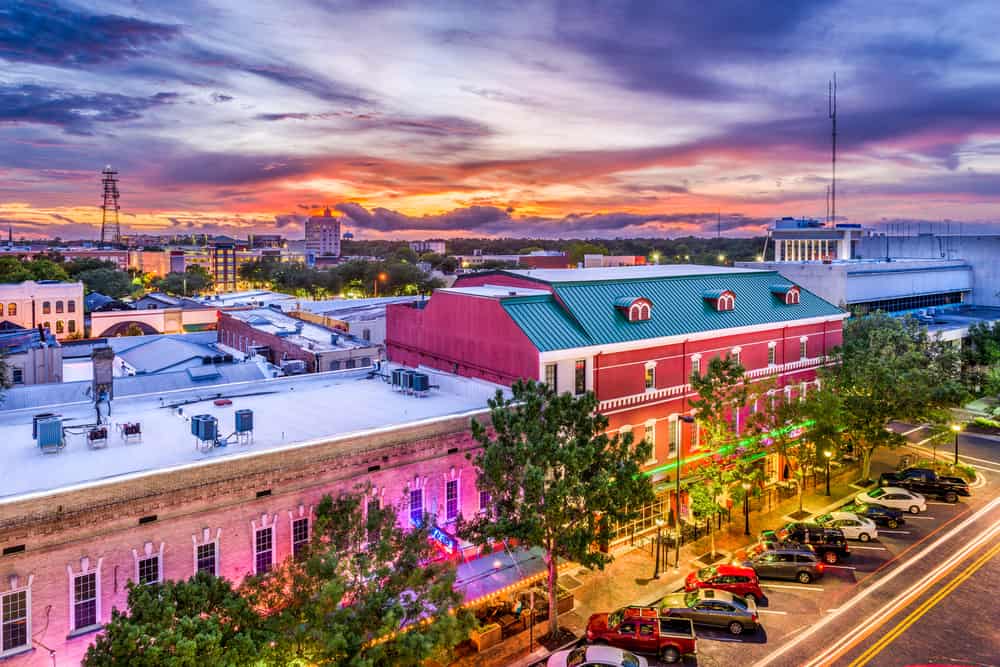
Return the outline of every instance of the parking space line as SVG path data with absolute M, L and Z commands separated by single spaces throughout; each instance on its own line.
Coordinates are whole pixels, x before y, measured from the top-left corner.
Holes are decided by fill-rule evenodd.
M 857 570 L 857 568 L 853 566 L 831 565 L 826 565 L 826 568 L 846 569 L 851 570 Z
M 823 591 L 825 589 L 820 586 L 796 585 L 768 584 L 764 584 L 764 588 L 786 589 L 791 590 Z
M 906 520 L 936 520 L 936 518 L 934 517 L 915 516 L 911 516 L 906 518 L 908 519 Z
M 954 503 L 941 502 L 937 501 L 926 501 L 927 506 L 928 505 L 954 505 Z
M 851 549 L 854 550 L 881 550 L 888 551 L 888 549 L 884 547 L 864 546 L 852 546 Z
M 899 534 L 906 535 L 910 534 L 910 531 L 892 530 L 879 530 L 880 534 Z
M 766 614 L 787 615 L 787 611 L 782 611 L 763 609 L 757 608 L 757 613 Z

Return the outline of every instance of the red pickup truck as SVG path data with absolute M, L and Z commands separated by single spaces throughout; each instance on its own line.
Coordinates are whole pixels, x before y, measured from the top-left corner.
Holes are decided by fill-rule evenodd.
M 685 655 L 697 653 L 697 640 L 691 620 L 660 616 L 658 609 L 654 607 L 629 606 L 610 613 L 593 614 L 588 621 L 586 633 L 588 643 L 606 644 L 634 652 L 657 655 L 663 662 L 672 663 L 678 662 Z

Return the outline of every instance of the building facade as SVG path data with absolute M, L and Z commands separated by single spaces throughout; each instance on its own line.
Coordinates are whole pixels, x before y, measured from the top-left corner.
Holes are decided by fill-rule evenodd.
M 656 482 L 670 478 L 679 455 L 685 466 L 703 457 L 697 426 L 690 423 L 692 391 L 689 376 L 704 371 L 713 357 L 734 357 L 745 367 L 747 379 L 773 383 L 768 392 L 730 415 L 738 433 L 751 414 L 766 408 L 775 393 L 790 401 L 816 386 L 816 370 L 829 362 L 828 354 L 842 342 L 842 322 L 848 314 L 773 272 L 708 267 L 648 266 L 613 269 L 586 269 L 563 271 L 498 271 L 461 277 L 453 289 L 437 290 L 428 302 L 389 306 L 386 347 L 389 360 L 409 366 L 425 366 L 507 385 L 523 377 L 538 380 L 575 395 L 593 391 L 612 431 L 628 432 L 653 444 L 653 453 L 645 468 Z M 777 454 L 764 461 L 769 483 L 779 482 Z
M 50 383 L 60 383 L 63 379 L 63 362 L 62 347 L 50 331 L 35 328 L 0 332 L 0 348 L 6 368 L 5 385 L 12 387 Z
M 313 257 L 326 256 L 339 257 L 341 253 L 340 241 L 341 227 L 341 218 L 331 215 L 330 209 L 326 208 L 322 216 L 310 216 L 305 223 L 305 248 L 306 254 Z
M 60 340 L 71 337 L 81 337 L 84 332 L 84 303 L 83 282 L 39 281 L 26 281 L 15 284 L 0 284 L 0 321 L 6 321 L 26 329 L 42 326 L 50 331 Z
M 238 272 L 236 243 L 228 239 L 217 238 L 210 247 L 211 269 L 213 280 L 213 289 L 217 292 L 228 292 L 237 290 Z
M 413 251 L 419 255 L 426 253 L 435 253 L 441 255 L 446 255 L 446 242 L 443 240 L 426 240 L 424 241 L 413 241 L 409 242 L 409 246 Z

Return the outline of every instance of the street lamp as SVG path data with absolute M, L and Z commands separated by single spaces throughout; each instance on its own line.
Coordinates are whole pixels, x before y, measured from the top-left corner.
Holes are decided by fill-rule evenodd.
M 830 471 L 831 459 L 833 454 L 831 450 L 827 449 L 823 451 L 826 459 L 826 496 L 831 496 L 830 485 Z
M 718 255 L 718 261 L 721 262 L 725 262 L 726 258 L 727 257 L 723 254 L 719 254 L 721 255 Z
M 659 264 L 660 262 L 660 253 L 654 251 L 651 255 L 651 259 L 654 264 Z
M 655 562 L 653 579 L 659 579 L 660 575 L 659 571 L 661 558 L 661 536 L 662 528 L 665 523 L 662 518 L 658 518 L 654 521 L 657 528 L 655 555 Z
M 743 481 L 742 486 L 744 493 L 744 506 L 745 526 L 744 535 L 750 535 L 749 526 L 749 493 L 751 486 L 749 482 Z
M 374 286 L 374 297 L 377 298 L 378 296 L 378 286 L 379 282 L 385 282 L 388 278 L 387 274 L 381 271 L 373 282 Z
M 680 525 L 680 496 L 681 490 L 680 483 L 682 463 L 681 452 L 683 437 L 679 437 L 676 446 L 676 477 L 675 496 L 676 508 L 674 513 L 675 523 L 675 533 L 674 537 L 675 549 L 675 570 L 679 571 L 679 561 L 680 539 L 681 534 Z M 690 424 L 694 424 L 695 420 L 693 416 L 689 415 L 683 415 L 679 417 L 681 421 Z
M 955 433 L 954 446 L 954 464 L 957 465 L 959 461 L 959 453 L 958 455 L 959 447 L 959 434 L 962 430 L 962 426 L 954 422 L 951 426 L 952 431 Z

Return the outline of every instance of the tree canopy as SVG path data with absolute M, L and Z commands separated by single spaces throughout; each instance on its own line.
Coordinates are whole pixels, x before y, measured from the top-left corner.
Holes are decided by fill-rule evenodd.
M 129 295 L 134 289 L 132 280 L 128 273 L 112 268 L 92 268 L 77 273 L 76 278 L 84 283 L 87 292 L 97 292 L 113 298 L 118 298 Z
M 158 290 L 169 294 L 181 296 L 193 296 L 210 290 L 214 282 L 211 274 L 204 267 L 197 265 L 187 266 L 185 272 L 172 272 L 161 278 L 153 281 L 153 286 Z
M 650 482 L 641 472 L 642 463 L 649 459 L 651 447 L 648 442 L 633 443 L 631 435 L 607 434 L 608 419 L 596 412 L 597 402 L 592 392 L 576 397 L 567 393 L 559 394 L 547 385 L 530 380 L 515 382 L 509 399 L 500 392 L 489 402 L 491 426 L 472 421 L 472 434 L 483 448 L 473 457 L 478 473 L 477 488 L 489 495 L 489 508 L 462 527 L 461 533 L 479 545 L 515 537 L 525 547 L 539 547 L 544 551 L 548 574 L 550 633 L 558 633 L 556 606 L 558 558 L 567 559 L 588 567 L 602 568 L 611 558 L 596 547 L 608 543 L 617 524 L 633 519 L 637 510 L 654 499 Z

